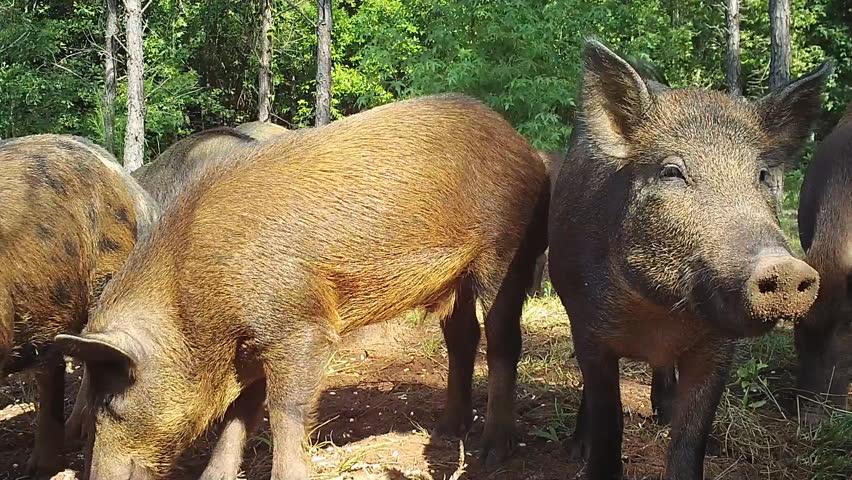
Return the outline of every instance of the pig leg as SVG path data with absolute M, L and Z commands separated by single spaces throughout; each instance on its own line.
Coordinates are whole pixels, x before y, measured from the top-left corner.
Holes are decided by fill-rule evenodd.
M 532 283 L 537 260 L 547 249 L 547 216 L 549 196 L 545 190 L 540 197 L 524 239 L 516 252 L 502 281 L 493 302 L 487 301 L 483 303 L 489 304 L 485 324 L 487 343 L 488 385 L 488 400 L 486 421 L 482 439 L 480 458 L 488 467 L 502 462 L 510 453 L 513 442 L 515 415 L 514 404 L 518 361 L 520 356 L 522 343 L 520 322 L 527 291 Z
M 563 442 L 563 446 L 568 453 L 570 459 L 577 461 L 581 460 L 588 461 L 589 459 L 588 416 L 588 408 L 584 389 L 581 397 L 581 401 L 577 415 L 575 430 L 573 436 Z
M 84 367 L 80 385 L 72 412 L 65 424 L 65 448 L 70 450 L 72 449 L 76 450 L 81 447 L 82 433 L 82 429 L 87 403 L 89 397 L 87 375 L 85 367 Z
M 324 373 L 331 350 L 329 337 L 321 332 L 316 320 L 303 320 L 303 325 L 315 325 L 314 329 L 289 332 L 286 338 L 296 340 L 282 345 L 274 352 L 267 356 L 265 371 L 267 379 L 267 403 L 273 440 L 273 455 L 272 480 L 305 480 L 309 478 L 309 471 L 304 458 L 303 442 L 305 438 L 305 427 L 313 408 L 314 400 Z
M 540 295 L 543 281 L 544 270 L 547 262 L 547 258 L 546 254 L 542 254 L 536 259 L 533 280 L 527 291 L 527 296 L 533 296 Z
M 577 357 L 584 383 L 582 404 L 578 419 L 574 442 L 580 442 L 581 453 L 587 458 L 588 478 L 598 480 L 618 480 L 622 478 L 621 446 L 622 442 L 623 420 L 619 381 L 619 357 L 576 334 L 578 329 L 574 328 Z
M 259 421 L 264 410 L 263 405 L 266 394 L 266 380 L 258 380 L 245 388 L 235 402 L 231 405 L 226 413 L 223 427 L 213 452 L 210 462 L 201 476 L 199 480 L 231 480 L 237 478 L 242 461 L 247 438 Z
M 472 380 L 474 365 L 480 338 L 480 329 L 476 315 L 476 299 L 469 280 L 464 280 L 458 290 L 453 310 L 449 317 L 441 324 L 449 355 L 449 372 L 446 407 L 444 415 L 438 426 L 438 434 L 446 437 L 461 436 L 472 427 Z
M 514 405 L 517 369 L 522 344 L 520 322 L 523 306 L 526 299 L 526 290 L 532 280 L 536 252 L 522 246 L 511 265 L 508 272 L 486 317 L 487 361 L 489 374 L 487 414 L 480 456 L 487 466 L 493 466 L 505 460 L 512 448 L 514 431 Z
M 37 414 L 37 427 L 34 451 L 28 462 L 28 472 L 31 477 L 38 478 L 49 478 L 60 470 L 63 451 L 64 423 L 64 363 L 60 357 L 51 360 L 44 366 L 36 371 L 39 399 L 39 406 Z
M 670 367 L 653 368 L 651 396 L 652 409 L 657 422 L 662 425 L 668 425 L 671 421 L 673 410 L 674 399 L 677 385 L 677 380 L 674 366 Z
M 678 364 L 679 376 L 672 427 L 672 438 L 667 465 L 667 477 L 673 480 L 703 480 L 703 463 L 708 437 L 711 430 L 717 406 L 725 385 L 725 381 L 733 355 L 733 346 L 729 341 L 717 340 L 683 355 Z

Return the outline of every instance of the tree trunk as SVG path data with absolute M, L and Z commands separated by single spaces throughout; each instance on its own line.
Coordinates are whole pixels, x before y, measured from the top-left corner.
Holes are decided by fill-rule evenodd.
M 264 122 L 270 121 L 270 97 L 271 69 L 270 64 L 271 60 L 272 40 L 271 36 L 272 14 L 272 0 L 261 0 L 262 12 L 262 19 L 260 35 L 260 52 L 258 82 L 259 107 L 258 120 Z
M 726 77 L 729 93 L 734 96 L 738 96 L 742 95 L 741 78 L 740 45 L 740 25 L 739 0 L 727 0 L 727 12 L 726 19 L 728 36 L 727 39 L 727 68 Z
M 331 43 L 332 21 L 332 9 L 331 0 L 317 0 L 318 10 L 317 37 L 318 37 L 317 68 L 316 122 L 317 126 L 325 125 L 330 122 L 331 104 Z
M 679 5 L 682 0 L 670 0 L 670 7 L 669 5 L 670 10 L 671 22 L 672 27 L 679 27 L 681 23 L 680 18 L 680 14 Z
M 790 5 L 789 0 L 770 0 L 769 7 L 771 34 L 771 50 L 769 86 L 772 91 L 780 88 L 788 83 L 790 79 L 791 51 L 790 26 Z
M 114 154 L 115 146 L 115 108 L 116 86 L 116 74 L 115 41 L 118 30 L 118 21 L 116 0 L 106 0 L 105 56 L 105 85 L 102 108 L 103 112 L 103 119 L 104 139 L 105 147 L 109 152 Z
M 128 113 L 124 152 L 124 168 L 131 172 L 142 166 L 144 155 L 144 92 L 143 81 L 144 75 L 143 52 L 143 34 L 141 0 L 125 0 L 126 20 L 127 76 L 128 80 L 127 95 Z

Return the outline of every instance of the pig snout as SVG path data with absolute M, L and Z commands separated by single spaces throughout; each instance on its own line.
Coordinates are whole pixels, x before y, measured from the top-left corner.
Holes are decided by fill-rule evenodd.
M 746 304 L 751 317 L 766 323 L 774 323 L 783 319 L 800 319 L 807 313 L 817 297 L 819 286 L 819 274 L 806 263 L 789 255 L 765 255 L 759 257 L 746 284 Z

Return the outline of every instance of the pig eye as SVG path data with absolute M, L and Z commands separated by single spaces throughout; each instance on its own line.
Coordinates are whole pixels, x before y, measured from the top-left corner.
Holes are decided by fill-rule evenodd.
M 760 183 L 770 187 L 775 187 L 772 175 L 767 168 L 762 168 L 759 173 L 759 179 Z
M 670 181 L 674 180 L 675 181 L 679 180 L 686 181 L 685 176 L 682 170 L 678 165 L 672 164 L 667 164 L 662 167 L 660 174 L 660 178 Z

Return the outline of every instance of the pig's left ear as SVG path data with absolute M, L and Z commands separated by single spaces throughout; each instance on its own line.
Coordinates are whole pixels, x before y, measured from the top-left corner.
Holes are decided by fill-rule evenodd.
M 583 83 L 581 91 L 582 99 L 582 111 L 580 120 L 599 149 L 607 156 L 619 160 L 628 158 L 631 154 L 631 148 L 636 132 L 645 119 L 646 113 L 652 104 L 653 94 L 645 80 L 630 64 L 597 40 L 591 39 L 585 43 L 583 51 L 584 62 Z
M 827 80 L 833 70 L 833 64 L 829 61 L 825 61 L 818 68 L 759 100 L 757 104 L 759 109 L 763 127 L 776 147 L 789 156 L 793 158 L 804 143 L 821 111 L 821 94 Z
M 106 332 L 102 333 L 87 333 L 79 335 L 71 335 L 61 334 L 56 336 L 54 341 L 56 346 L 65 354 L 85 362 L 87 366 L 103 366 L 109 368 L 117 368 L 127 372 L 130 376 L 134 372 L 141 359 L 141 350 L 138 344 L 128 334 L 121 332 Z

